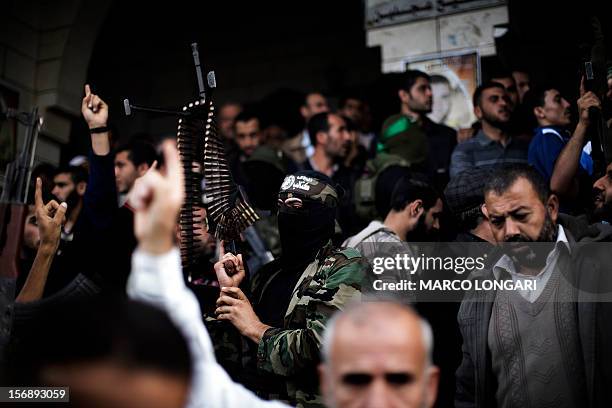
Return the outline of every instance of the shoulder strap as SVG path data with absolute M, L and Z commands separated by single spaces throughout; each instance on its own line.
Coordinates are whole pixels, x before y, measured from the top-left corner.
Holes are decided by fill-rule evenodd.
M 370 236 L 386 228 L 384 226 L 382 223 L 381 225 L 377 226 L 374 228 L 367 227 L 354 236 L 349 238 L 345 242 L 345 247 L 353 248 L 360 243 Z

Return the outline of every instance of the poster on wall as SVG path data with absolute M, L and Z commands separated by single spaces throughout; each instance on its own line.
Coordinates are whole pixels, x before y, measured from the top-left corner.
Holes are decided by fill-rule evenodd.
M 435 123 L 441 123 L 456 129 L 470 127 L 476 118 L 473 112 L 472 96 L 480 81 L 480 58 L 477 51 L 457 53 L 443 53 L 419 57 L 418 59 L 404 59 L 405 69 L 415 69 L 425 72 L 431 76 L 431 80 L 433 96 L 433 103 L 432 112 L 428 115 Z

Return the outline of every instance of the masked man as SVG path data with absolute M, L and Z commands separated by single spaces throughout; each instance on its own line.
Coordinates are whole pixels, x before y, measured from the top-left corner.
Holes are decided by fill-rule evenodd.
M 304 171 L 285 177 L 278 198 L 279 210 L 278 221 L 282 251 L 281 258 L 263 267 L 253 281 L 251 301 L 238 287 L 244 273 L 241 255 L 224 254 L 214 267 L 222 289 L 217 304 L 217 319 L 228 321 L 238 330 L 251 350 L 253 378 L 244 378 L 245 383 L 265 396 L 283 399 L 299 406 L 321 404 L 317 376 L 322 336 L 330 317 L 347 304 L 361 299 L 361 285 L 367 264 L 355 249 L 336 250 L 330 242 L 335 229 L 335 216 L 339 198 L 331 180 L 323 174 L 311 171 Z M 223 265 L 226 261 L 233 261 L 239 272 L 229 278 Z

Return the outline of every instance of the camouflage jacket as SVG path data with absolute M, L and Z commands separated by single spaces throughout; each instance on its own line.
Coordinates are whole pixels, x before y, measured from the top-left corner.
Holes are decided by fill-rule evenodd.
M 212 330 L 217 356 L 224 366 L 228 366 L 236 379 L 255 391 L 262 397 L 280 399 L 301 407 L 323 406 L 319 393 L 317 367 L 320 361 L 320 350 L 323 333 L 330 316 L 350 302 L 361 300 L 361 286 L 368 267 L 367 262 L 356 249 L 334 249 L 330 243 L 321 250 L 314 261 L 304 271 L 295 287 L 287 310 L 285 314 L 283 328 L 269 328 L 258 345 L 242 337 L 235 330 L 227 330 L 227 326 L 218 326 Z M 252 283 L 251 299 L 254 304 L 265 295 L 267 284 L 281 271 L 277 264 L 277 268 L 267 268 L 264 274 L 258 274 Z
M 322 401 L 319 394 L 316 368 L 320 360 L 320 349 L 323 335 L 327 322 L 333 313 L 344 308 L 347 303 L 361 300 L 361 286 L 367 270 L 367 263 L 357 250 L 349 248 L 340 250 L 334 249 L 330 243 L 320 251 L 314 262 L 309 265 L 301 276 L 293 291 L 292 297 L 284 318 L 284 327 L 267 329 L 257 348 L 257 371 L 285 377 L 289 401 L 300 406 L 322 406 Z M 254 281 L 253 293 L 255 297 L 265 295 L 265 286 L 260 286 Z

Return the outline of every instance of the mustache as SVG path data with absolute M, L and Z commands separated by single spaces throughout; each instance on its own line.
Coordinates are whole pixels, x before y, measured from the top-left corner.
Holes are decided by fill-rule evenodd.
M 505 238 L 504 242 L 509 243 L 519 243 L 534 242 L 533 240 L 526 236 L 521 234 L 516 234 Z
M 603 196 L 604 190 L 597 188 L 593 188 L 592 190 L 592 194 L 593 198 L 603 198 Z

